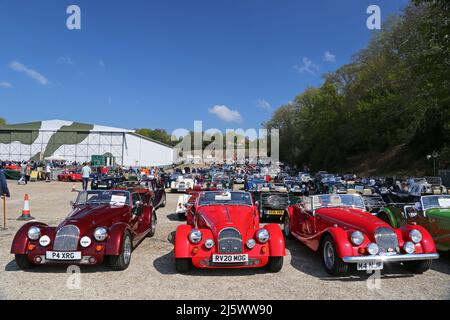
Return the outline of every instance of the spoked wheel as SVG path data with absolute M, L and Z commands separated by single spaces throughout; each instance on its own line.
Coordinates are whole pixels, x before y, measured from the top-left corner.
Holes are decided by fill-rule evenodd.
M 132 242 L 131 237 L 128 231 L 124 233 L 122 244 L 122 249 L 120 255 L 116 256 L 109 256 L 111 269 L 115 270 L 116 271 L 122 271 L 128 268 L 129 265 L 131 261 L 132 247 Z
M 323 263 L 326 270 L 330 275 L 337 276 L 341 276 L 346 274 L 348 270 L 348 264 L 342 261 L 339 257 L 337 253 L 336 246 L 334 240 L 331 236 L 327 236 L 324 240 L 322 245 Z
M 148 237 L 153 237 L 155 235 L 156 231 L 157 221 L 156 212 L 154 211 L 152 211 L 151 222 L 150 231 L 147 236 Z
M 283 232 L 286 239 L 292 239 L 291 229 L 291 225 L 290 218 L 288 214 L 287 213 L 284 217 L 283 228 Z

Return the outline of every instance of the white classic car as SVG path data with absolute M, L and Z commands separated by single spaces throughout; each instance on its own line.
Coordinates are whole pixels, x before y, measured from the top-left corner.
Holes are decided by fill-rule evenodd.
M 188 190 L 192 190 L 195 184 L 195 180 L 193 176 L 191 175 L 185 175 L 177 177 L 177 180 L 171 182 L 171 192 L 185 192 Z
M 176 213 L 179 217 L 180 219 L 184 219 L 186 216 L 187 206 L 189 199 L 193 196 L 189 194 L 182 194 L 184 195 L 180 195 L 178 198 L 176 209 Z

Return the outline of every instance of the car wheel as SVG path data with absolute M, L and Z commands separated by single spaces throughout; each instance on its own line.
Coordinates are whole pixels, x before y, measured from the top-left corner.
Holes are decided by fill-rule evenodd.
M 162 208 L 166 207 L 167 201 L 166 193 L 165 195 L 164 193 L 162 202 L 160 206 Z
M 284 217 L 283 222 L 283 233 L 286 239 L 292 239 L 293 237 L 291 233 L 291 225 L 290 218 L 288 214 L 287 213 Z
M 19 254 L 15 254 L 15 261 L 18 267 L 23 270 L 27 270 L 31 269 L 35 267 L 36 266 L 29 262 L 27 255 Z
M 154 211 L 152 211 L 151 222 L 150 231 L 147 235 L 147 237 L 153 237 L 155 235 L 156 231 L 157 221 L 156 212 Z
M 176 265 L 176 269 L 178 273 L 183 273 L 187 272 L 191 269 L 192 263 L 190 258 L 176 258 L 176 262 L 175 260 Z
M 266 267 L 268 271 L 272 273 L 276 273 L 280 272 L 283 266 L 284 257 L 269 257 L 269 261 Z
M 420 261 L 408 262 L 404 262 L 404 265 L 407 270 L 414 273 L 415 274 L 421 274 L 427 271 L 431 268 L 432 264 L 432 260 L 427 260 L 425 261 Z
M 120 255 L 116 256 L 110 256 L 109 259 L 111 269 L 115 271 L 122 271 L 127 269 L 131 261 L 132 246 L 132 242 L 131 237 L 128 231 L 126 231 L 123 236 L 122 246 Z
M 337 253 L 336 246 L 333 238 L 329 235 L 325 237 L 325 238 L 322 244 L 323 263 L 326 270 L 330 275 L 337 276 L 341 276 L 347 273 L 348 269 L 348 264 L 342 261 L 339 257 Z

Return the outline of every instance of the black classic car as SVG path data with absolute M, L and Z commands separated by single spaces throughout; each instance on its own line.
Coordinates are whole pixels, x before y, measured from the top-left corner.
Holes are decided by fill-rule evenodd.
M 116 187 L 125 180 L 123 175 L 119 174 L 110 174 L 108 175 L 96 175 L 92 178 L 91 185 L 91 189 L 94 190 L 102 189 L 103 190 L 109 190 Z
M 271 219 L 282 220 L 290 204 L 290 196 L 286 189 L 282 190 L 280 189 L 276 190 L 272 190 L 268 187 L 264 187 L 259 191 L 252 193 L 255 203 L 258 207 L 260 218 L 265 220 Z

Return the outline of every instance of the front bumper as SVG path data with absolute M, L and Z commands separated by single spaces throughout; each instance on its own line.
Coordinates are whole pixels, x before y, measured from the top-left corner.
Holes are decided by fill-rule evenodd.
M 344 256 L 343 261 L 347 263 L 363 263 L 386 262 L 399 262 L 418 261 L 431 260 L 435 260 L 439 258 L 439 253 L 433 253 L 431 254 L 406 254 L 379 256 L 381 255 L 371 256 L 367 256 L 345 257 Z
M 225 264 L 221 264 L 212 262 L 212 257 L 192 257 L 192 262 L 195 268 L 200 268 L 221 269 L 250 268 L 261 268 L 267 265 L 269 261 L 269 255 L 261 255 L 257 256 L 251 255 L 253 256 L 249 256 L 248 262 L 244 263 Z

